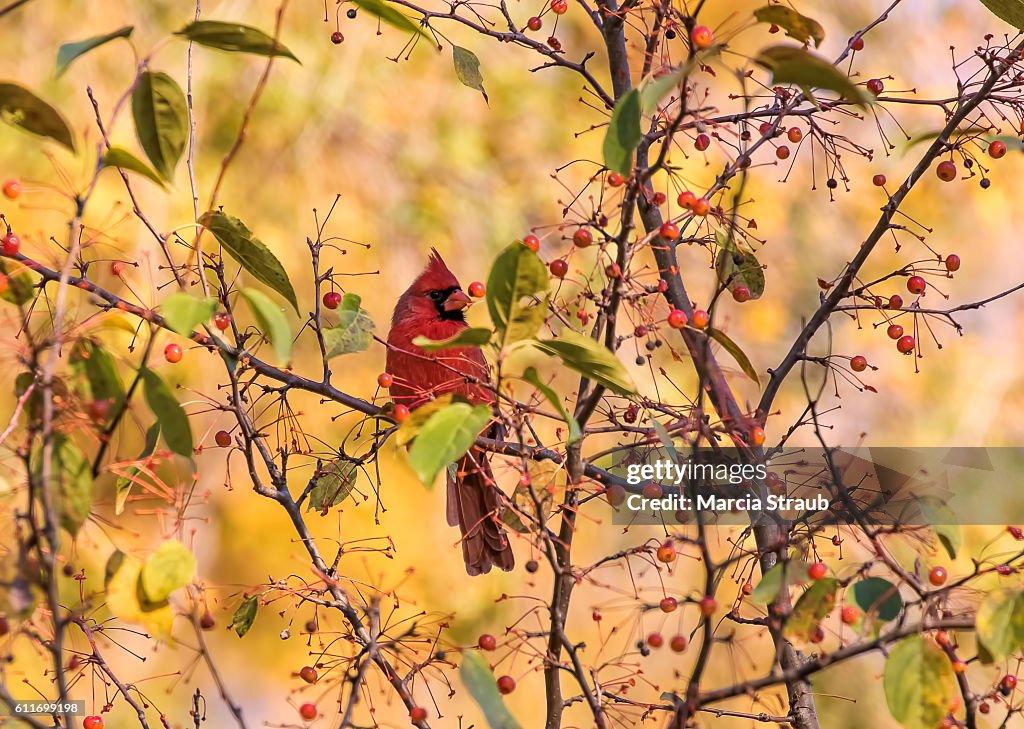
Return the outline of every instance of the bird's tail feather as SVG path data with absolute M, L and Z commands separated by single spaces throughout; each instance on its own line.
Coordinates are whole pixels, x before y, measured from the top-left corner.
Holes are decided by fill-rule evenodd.
M 447 480 L 447 517 L 449 525 L 460 527 L 462 550 L 467 572 L 471 576 L 488 573 L 493 565 L 509 572 L 514 566 L 514 556 L 507 534 L 499 521 L 501 501 L 489 464 L 484 454 L 474 448 L 459 461 L 454 476 L 450 471 Z

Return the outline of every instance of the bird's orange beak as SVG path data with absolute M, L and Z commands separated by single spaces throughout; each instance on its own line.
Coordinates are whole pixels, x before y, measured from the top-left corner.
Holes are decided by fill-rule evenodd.
M 450 311 L 461 310 L 466 308 L 473 303 L 472 299 L 460 290 L 455 290 L 449 295 L 445 301 L 444 306 L 445 311 Z

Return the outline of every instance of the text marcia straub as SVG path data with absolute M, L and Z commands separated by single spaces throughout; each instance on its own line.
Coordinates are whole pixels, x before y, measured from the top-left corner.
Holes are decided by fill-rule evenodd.
M 629 510 L 638 512 L 653 511 L 710 511 L 721 512 L 744 511 L 823 511 L 829 508 L 830 500 L 821 494 L 811 497 L 793 497 L 771 494 L 762 502 L 761 498 L 752 495 L 736 498 L 730 498 L 713 495 L 699 495 L 694 499 L 676 494 L 654 499 L 644 497 L 638 494 L 631 494 L 626 501 L 626 505 Z

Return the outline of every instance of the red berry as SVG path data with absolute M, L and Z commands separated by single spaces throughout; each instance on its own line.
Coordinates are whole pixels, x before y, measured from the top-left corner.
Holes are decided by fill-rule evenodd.
M 779 160 L 783 160 L 787 159 L 790 155 L 790 150 L 788 146 L 785 145 L 781 145 L 777 147 L 775 152 L 776 156 Z
M 698 134 L 695 140 L 694 147 L 699 151 L 705 151 L 710 145 L 710 138 L 705 134 Z
M 915 338 L 909 335 L 907 335 L 900 338 L 897 342 L 897 347 L 898 351 L 904 354 L 908 354 L 914 350 L 915 346 Z
M 996 566 L 996 572 L 1001 576 L 1008 576 L 1012 573 L 1012 569 L 1009 565 L 1005 564 L 1001 564 Z
M 1017 685 L 1017 677 L 1011 674 L 1007 674 L 1000 680 L 1000 689 L 1009 694 Z
M 540 17 L 535 16 L 528 18 L 527 27 L 532 31 L 537 31 L 541 29 L 542 25 L 542 21 Z
M 803 138 L 803 134 L 802 130 L 798 127 L 792 127 L 787 130 L 787 137 L 791 143 L 795 144 L 800 142 Z
M 850 605 L 843 607 L 841 611 L 841 619 L 844 624 L 849 625 L 856 623 L 859 617 L 859 611 L 857 607 Z
M 741 592 L 744 596 L 748 596 L 752 594 L 754 588 L 751 582 L 748 581 L 743 584 L 741 588 Z
M 1011 525 L 1006 528 L 1008 532 L 1016 541 L 1024 541 L 1024 530 L 1016 526 Z
M 4 274 L 0 272 L 0 294 L 4 293 L 8 289 L 9 281 L 8 277 Z
M 665 597 L 659 602 L 659 607 L 662 612 L 667 614 L 675 611 L 678 606 L 677 600 L 673 597 Z
M 593 237 L 589 229 L 585 228 L 579 228 L 574 232 L 572 240 L 577 247 L 584 248 L 590 246 L 593 241 Z
M 334 44 L 341 44 L 344 40 L 344 35 L 340 31 L 336 31 L 331 34 L 330 40 Z
M 988 147 L 988 153 L 991 158 L 995 159 L 999 159 L 1003 157 L 1007 150 L 1005 143 L 999 140 L 993 140 Z
M 772 128 L 772 123 L 765 121 L 760 124 L 758 128 L 759 133 L 762 137 L 768 134 Z
M 311 721 L 317 718 L 319 712 L 314 704 L 310 703 L 305 703 L 300 706 L 299 711 L 302 718 L 308 721 Z
M 112 275 L 116 277 L 121 277 L 125 269 L 125 264 L 120 261 L 113 261 L 110 266 L 110 270 Z
M 17 198 L 20 195 L 22 188 L 21 184 L 16 180 L 7 180 L 3 185 L 3 193 L 8 199 L 13 200 Z
M 902 297 L 897 294 L 893 294 L 889 299 L 888 304 L 888 308 L 892 310 L 897 310 L 902 309 L 904 303 Z
M 539 249 L 540 242 L 536 235 L 529 234 L 524 237 L 522 241 L 524 245 L 532 251 L 536 253 Z
M 891 339 L 896 340 L 900 339 L 903 335 L 903 327 L 898 324 L 891 324 L 887 329 L 887 336 Z
M 874 78 L 868 81 L 866 85 L 867 89 L 875 96 L 879 95 L 883 92 L 884 88 L 883 82 L 880 79 Z
M 83 723 L 84 729 L 103 729 L 104 725 L 104 721 L 102 717 L 97 715 L 92 715 L 84 718 Z
M 605 489 L 605 497 L 609 504 L 615 507 L 621 506 L 625 501 L 627 497 L 625 489 L 619 485 L 613 485 Z
M 670 222 L 668 222 L 661 225 L 659 231 L 659 236 L 667 240 L 674 240 L 678 238 L 680 233 L 678 226 Z
M 677 202 L 679 206 L 685 209 L 691 209 L 696 200 L 696 197 L 694 193 L 690 191 L 685 191 L 680 193 L 677 199 Z
M 660 648 L 664 643 L 663 637 L 660 633 L 654 632 L 647 636 L 646 641 L 649 646 L 653 648 Z
M 215 441 L 217 445 L 223 448 L 229 447 L 232 443 L 232 439 L 229 433 L 224 430 L 220 430 L 215 433 Z
M 945 259 L 944 263 L 948 272 L 954 272 L 959 270 L 961 264 L 960 257 L 955 254 L 949 254 Z
M 717 608 L 717 602 L 715 598 L 711 596 L 704 596 L 699 603 L 699 609 L 702 615 L 706 617 L 713 615 Z
M 677 554 L 673 544 L 665 543 L 660 546 L 657 551 L 657 558 L 659 562 L 666 563 L 670 563 L 676 560 Z
M 929 573 L 929 581 L 934 586 L 941 586 L 946 582 L 948 575 L 947 571 L 944 567 L 936 566 L 931 569 Z
M 409 415 L 409 408 L 403 404 L 395 404 L 393 411 L 393 418 L 397 423 L 401 423 L 405 421 Z
M 552 0 L 550 6 L 552 11 L 557 15 L 561 15 L 567 12 L 568 6 L 567 0 Z
M 468 290 L 469 295 L 474 298 L 482 298 L 485 294 L 486 289 L 484 284 L 478 281 L 474 281 L 469 285 Z
M 230 315 L 225 312 L 218 312 L 214 317 L 214 324 L 219 331 L 224 331 L 229 328 L 231 321 Z
M 877 174 L 873 176 L 872 180 L 872 184 L 878 187 L 883 187 L 886 183 L 886 176 L 882 174 Z
M 809 578 L 816 581 L 825 577 L 828 570 L 826 565 L 820 561 L 809 565 L 807 572 Z
M 695 200 L 692 206 L 693 213 L 698 216 L 706 216 L 710 210 L 710 202 L 705 198 L 702 197 Z
M 516 682 L 511 676 L 505 675 L 497 679 L 497 687 L 500 693 L 504 695 L 508 695 L 514 691 L 516 687 Z
M 668 316 L 668 322 L 671 327 L 676 329 L 680 329 L 686 326 L 687 322 L 687 315 L 681 310 L 677 309 L 673 309 Z
M 549 268 L 551 274 L 558 278 L 564 278 L 568 272 L 568 263 L 563 259 L 556 259 L 550 263 Z
M 823 642 L 825 635 L 823 628 L 819 625 L 814 628 L 809 637 L 810 642 L 816 644 Z
M 617 172 L 612 171 L 607 176 L 607 182 L 609 186 L 614 187 L 618 187 L 623 185 L 625 181 L 622 175 Z
M 691 41 L 694 47 L 700 49 L 704 49 L 709 47 L 713 44 L 714 38 L 711 29 L 705 26 L 695 26 L 691 32 Z
M 955 163 L 949 160 L 946 160 L 939 163 L 936 169 L 936 174 L 940 180 L 947 182 L 953 181 L 957 176 L 957 169 Z
M 9 233 L 4 236 L 2 243 L 2 250 L 4 255 L 11 256 L 17 255 L 20 249 L 20 238 L 16 235 L 12 233 Z
M 428 712 L 424 707 L 414 706 L 410 711 L 409 717 L 414 724 L 422 722 L 426 720 L 428 716 Z
M 708 326 L 709 320 L 709 315 L 707 311 L 703 310 L 694 311 L 692 320 L 693 326 L 699 329 L 703 329 Z
M 390 373 L 384 372 L 378 375 L 377 382 L 380 387 L 384 389 L 388 389 L 392 386 L 393 382 L 393 377 Z
M 478 647 L 485 651 L 491 651 L 495 650 L 497 645 L 495 636 L 491 634 L 482 634 L 478 640 Z
M 952 662 L 952 667 L 955 673 L 965 673 L 968 667 L 967 663 L 961 660 L 956 660 Z
M 864 49 L 865 43 L 863 37 L 856 37 L 852 42 L 850 48 L 855 51 L 860 51 Z
M 651 201 L 653 205 L 658 206 L 662 205 L 666 202 L 667 198 L 665 194 L 661 192 L 656 192 L 651 196 Z
M 851 358 L 850 365 L 852 370 L 856 372 L 860 372 L 864 371 L 867 367 L 867 361 L 865 357 L 861 355 L 858 355 Z
M 670 639 L 670 648 L 673 652 L 680 653 L 684 652 L 688 645 L 688 640 L 685 635 L 679 634 Z
M 762 427 L 756 426 L 751 428 L 749 437 L 751 445 L 760 446 L 765 442 L 766 434 Z
M 111 403 L 108 399 L 98 399 L 90 402 L 88 409 L 88 413 L 91 419 L 96 422 L 104 422 L 109 415 Z
M 732 295 L 735 301 L 742 303 L 748 301 L 750 298 L 751 293 L 748 287 L 744 285 L 737 285 L 732 290 Z
M 300 670 L 299 674 L 302 680 L 309 684 L 315 684 L 318 678 L 318 674 L 315 668 L 311 666 L 305 666 Z
M 662 486 L 652 481 L 645 485 L 642 491 L 643 496 L 648 499 L 659 499 L 663 495 Z
M 910 293 L 917 295 L 922 294 L 925 290 L 927 285 L 925 279 L 920 276 L 911 276 L 907 282 L 907 288 Z
M 938 631 L 935 637 L 936 643 L 940 646 L 945 648 L 949 646 L 951 642 L 950 635 L 945 631 Z
M 172 363 L 178 363 L 182 358 L 182 349 L 177 343 L 172 343 L 165 346 L 164 355 L 167 362 Z
M 330 291 L 325 293 L 322 299 L 323 305 L 327 308 L 333 310 L 337 309 L 342 300 L 342 295 L 336 291 Z
M 978 711 L 982 714 L 986 714 L 986 715 L 990 713 L 991 709 L 990 705 L 986 702 L 982 702 L 978 707 Z

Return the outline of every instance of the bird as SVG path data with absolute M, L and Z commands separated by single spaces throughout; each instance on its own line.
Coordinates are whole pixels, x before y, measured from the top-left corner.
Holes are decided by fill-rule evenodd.
M 437 341 L 450 339 L 466 328 L 465 310 L 472 302 L 436 249 L 432 249 L 426 266 L 397 301 L 387 339 L 386 370 L 393 378 L 389 396 L 396 405 L 404 405 L 412 410 L 438 397 L 449 394 L 465 396 L 472 404 L 495 405 L 495 393 L 490 386 L 490 372 L 482 351 L 476 347 L 460 347 L 428 352 L 412 343 L 418 336 Z M 457 463 L 455 471 L 447 470 L 446 516 L 449 526 L 458 526 L 461 533 L 461 547 L 467 573 L 472 576 L 488 573 L 494 565 L 506 572 L 514 568 L 514 555 L 508 536 L 499 519 L 502 496 L 494 480 L 487 453 L 474 445 Z M 499 426 L 495 420 L 491 427 L 494 434 Z

